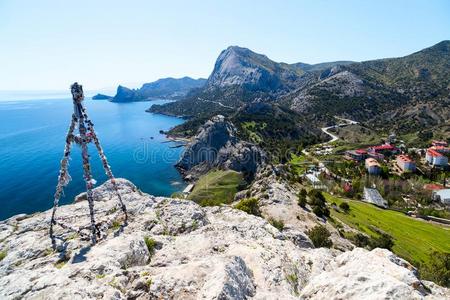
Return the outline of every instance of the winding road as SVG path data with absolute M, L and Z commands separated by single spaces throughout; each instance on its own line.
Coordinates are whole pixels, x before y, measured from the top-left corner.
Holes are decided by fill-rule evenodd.
M 358 124 L 358 122 L 353 120 L 341 118 L 339 117 L 335 117 L 335 118 L 345 122 L 346 123 L 342 123 L 331 126 L 321 128 L 321 129 L 323 132 L 331 137 L 331 140 L 328 141 L 320 144 L 318 145 L 323 145 L 332 143 L 338 140 L 339 138 L 339 137 L 327 131 L 330 129 L 338 128 L 340 127 L 344 127 L 350 125 Z
M 201 101 L 214 103 L 225 108 L 233 109 L 234 107 L 229 106 L 225 105 L 220 102 L 216 101 L 208 100 L 198 97 L 197 99 Z

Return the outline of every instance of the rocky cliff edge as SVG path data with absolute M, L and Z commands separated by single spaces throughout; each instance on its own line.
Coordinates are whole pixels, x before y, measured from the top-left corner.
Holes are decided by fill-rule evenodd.
M 345 252 L 326 248 L 313 249 L 309 239 L 302 232 L 278 230 L 263 219 L 229 207 L 201 207 L 191 201 L 150 196 L 139 191 L 131 182 L 119 179 L 119 189 L 129 211 L 129 224 L 121 229 L 120 221 L 107 219 L 116 211 L 116 197 L 109 182 L 95 189 L 97 218 L 103 238 L 95 247 L 75 234 L 62 229 L 57 230 L 57 250 L 53 252 L 48 234 L 50 211 L 28 215 L 17 215 L 0 223 L 0 251 L 7 254 L 0 262 L 0 299 L 7 299 L 179 299 L 425 299 L 442 299 L 450 297 L 449 290 L 419 279 L 414 267 L 387 250 L 377 249 L 370 251 L 359 248 Z M 59 208 L 58 217 L 75 226 L 83 226 L 89 223 L 88 205 L 85 200 Z
M 218 115 L 213 117 L 200 127 L 196 135 L 186 147 L 179 161 L 176 165 L 182 173 L 188 179 L 195 179 L 204 174 L 212 168 L 228 169 L 244 173 L 248 177 L 252 178 L 258 170 L 261 165 L 264 165 L 266 158 L 265 153 L 257 146 L 253 144 L 239 139 L 236 134 L 236 127 L 222 115 Z

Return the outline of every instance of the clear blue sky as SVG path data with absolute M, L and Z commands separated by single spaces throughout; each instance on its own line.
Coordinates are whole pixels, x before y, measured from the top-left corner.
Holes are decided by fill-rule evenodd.
M 0 0 L 0 90 L 65 90 L 72 81 L 82 82 L 86 88 L 91 90 L 114 87 L 121 83 L 133 87 L 167 76 L 178 77 L 184 76 L 207 77 L 213 68 L 214 62 L 220 51 L 230 45 L 240 45 L 265 54 L 274 61 L 314 63 L 337 60 L 364 60 L 405 55 L 450 38 L 450 1 L 431 1 L 411 0 L 389 1 L 244 1 L 227 0 L 221 1 L 94 1 Z

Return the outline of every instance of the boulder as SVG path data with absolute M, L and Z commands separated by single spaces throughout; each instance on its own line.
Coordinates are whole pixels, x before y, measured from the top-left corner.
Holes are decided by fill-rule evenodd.
M 377 249 L 370 251 L 359 248 L 345 252 L 325 248 L 313 249 L 305 233 L 289 226 L 280 232 L 262 218 L 228 207 L 202 207 L 191 201 L 151 196 L 141 192 L 131 183 L 118 178 L 118 186 L 129 212 L 129 223 L 121 229 L 117 226 L 120 216 L 112 213 L 118 202 L 110 181 L 94 190 L 99 200 L 95 202 L 96 220 L 101 223 L 101 238 L 96 245 L 66 229 L 57 227 L 55 231 L 58 245 L 57 251 L 52 250 L 48 232 L 51 210 L 31 215 L 21 215 L 0 222 L 0 248 L 6 255 L 0 262 L 0 299 L 250 299 L 375 299 L 444 299 L 450 297 L 449 290 L 419 279 L 416 269 L 387 250 Z M 89 209 L 85 200 L 74 204 L 61 206 L 58 211 L 57 217 L 73 227 L 89 225 Z

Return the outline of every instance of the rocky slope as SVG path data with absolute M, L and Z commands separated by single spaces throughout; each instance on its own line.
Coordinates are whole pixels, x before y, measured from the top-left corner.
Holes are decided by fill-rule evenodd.
M 404 57 L 375 60 L 343 65 L 323 70 L 315 80 L 283 97 L 280 101 L 291 107 L 295 111 L 309 115 L 316 121 L 326 120 L 335 115 L 343 116 L 370 123 L 374 125 L 383 124 L 386 131 L 393 130 L 400 132 L 414 131 L 428 127 L 445 122 L 445 116 L 449 114 L 450 58 L 450 41 L 443 41 L 433 46 Z M 409 115 L 409 118 L 385 118 L 390 115 Z M 405 119 L 409 120 L 407 126 L 401 126 Z M 425 110 L 419 107 L 428 106 Z
M 199 117 L 203 116 L 208 118 L 217 113 L 224 114 L 250 102 L 262 99 L 269 99 L 273 100 L 289 91 L 301 88 L 316 80 L 317 72 L 340 65 L 346 65 L 352 62 L 347 61 L 337 62 L 330 62 L 312 65 L 303 63 L 288 64 L 274 61 L 262 54 L 256 53 L 246 48 L 235 46 L 231 46 L 221 52 L 217 59 L 213 70 L 203 88 L 197 90 L 180 101 L 163 105 L 154 105 L 148 111 L 171 115 L 191 117 Z
M 421 280 L 413 266 L 386 250 L 378 249 L 370 251 L 359 248 L 345 252 L 326 248 L 314 249 L 306 236 L 300 232 L 279 231 L 263 219 L 228 207 L 200 207 L 192 201 L 155 197 L 143 193 L 127 180 L 118 180 L 120 191 L 128 208 L 130 217 L 128 225 L 122 228 L 116 225 L 121 223 L 110 219 L 115 214 L 116 197 L 109 182 L 95 189 L 97 218 L 103 237 L 94 247 L 78 236 L 63 229 L 57 229 L 57 251 L 52 251 L 47 229 L 51 211 L 29 215 L 18 215 L 0 223 L 0 249 L 7 254 L 0 262 L 0 298 L 6 299 L 191 299 L 442 299 L 450 297 L 449 290 Z M 89 220 L 88 206 L 85 200 L 77 203 L 61 207 L 58 216 L 74 226 L 85 226 Z M 146 246 L 145 238 L 154 242 Z
M 310 65 L 302 63 L 288 64 L 274 62 L 264 55 L 255 53 L 248 49 L 234 46 L 226 49 L 219 56 L 205 87 L 178 102 L 152 107 L 150 111 L 160 113 L 198 118 L 208 118 L 217 113 L 231 115 L 239 108 L 253 102 L 278 103 L 293 110 L 309 119 L 309 123 L 319 127 L 333 120 L 334 116 L 348 117 L 377 127 L 382 124 L 381 131 L 395 131 L 401 133 L 411 132 L 445 123 L 448 118 L 450 103 L 449 89 L 450 83 L 450 41 L 443 41 L 433 46 L 404 57 L 374 60 L 357 63 L 345 61 Z M 403 126 L 404 118 L 395 118 L 386 120 L 386 116 L 409 116 L 407 125 Z
M 247 177 L 251 177 L 256 173 L 258 169 L 265 161 L 265 154 L 260 148 L 253 144 L 248 142 L 242 141 L 236 136 L 236 129 L 232 123 L 228 121 L 221 115 L 216 115 L 199 128 L 198 133 L 186 147 L 179 161 L 176 165 L 183 173 L 187 178 L 192 179 L 196 178 L 213 168 L 228 169 L 244 173 Z
M 127 102 L 148 100 L 155 99 L 177 99 L 186 96 L 187 93 L 193 89 L 203 87 L 206 81 L 205 79 L 193 79 L 189 77 L 177 78 L 165 78 L 149 83 L 145 83 L 140 89 L 131 89 L 121 86 L 118 87 L 116 94 L 111 101 L 114 102 Z
M 271 60 L 267 56 L 256 53 L 246 48 L 236 46 L 232 46 L 221 52 L 215 63 L 214 69 L 208 79 L 207 88 L 219 88 L 236 85 L 245 87 L 253 90 L 268 91 L 275 91 L 281 89 L 288 89 L 293 86 L 303 73 L 302 69 L 295 66 L 282 63 L 277 63 Z

